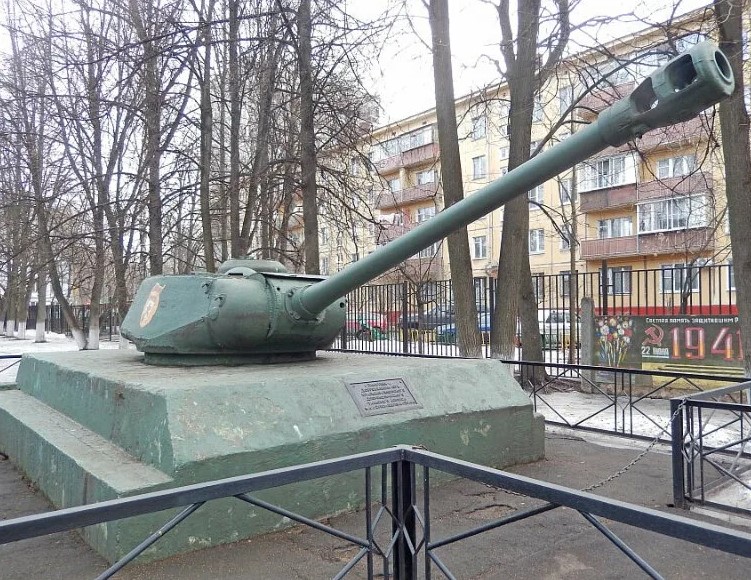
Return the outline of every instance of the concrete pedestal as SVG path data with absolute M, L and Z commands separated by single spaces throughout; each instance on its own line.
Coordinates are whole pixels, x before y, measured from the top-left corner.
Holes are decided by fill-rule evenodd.
M 57 507 L 68 507 L 177 486 L 255 472 L 401 444 L 421 445 L 435 452 L 496 467 L 536 460 L 544 456 L 544 424 L 541 416 L 534 415 L 528 398 L 500 362 L 485 360 L 417 359 L 322 352 L 316 360 L 288 365 L 183 368 L 146 366 L 135 351 L 92 351 L 28 356 L 22 360 L 17 379 L 18 390 L 0 392 L 0 446 Z M 206 505 L 153 547 L 150 558 L 233 541 L 287 525 L 283 518 L 232 499 Z M 352 476 L 266 491 L 258 496 L 314 518 L 360 505 L 363 492 L 361 472 Z M 85 539 L 101 554 L 112 561 L 128 551 L 172 514 L 165 512 L 85 528 Z M 375 395 L 366 401 L 368 391 L 387 394 L 383 405 Z M 406 393 L 415 399 L 411 405 L 397 399 Z M 387 393 L 398 384 L 396 397 Z

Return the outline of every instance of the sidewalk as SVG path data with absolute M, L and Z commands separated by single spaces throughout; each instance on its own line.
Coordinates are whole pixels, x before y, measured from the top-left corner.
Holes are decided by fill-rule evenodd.
M 506 578 L 580 579 L 611 578 L 644 578 L 638 568 L 575 511 L 562 508 L 466 540 L 440 550 L 439 555 L 457 578 L 487 579 Z M 357 551 L 352 545 L 308 528 L 300 527 L 231 545 L 194 552 L 151 564 L 127 566 L 116 578 L 132 580 L 183 579 L 312 579 L 334 577 Z M 601 481 L 631 462 L 645 447 L 644 443 L 547 427 L 546 460 L 513 468 L 512 472 L 580 489 Z M 666 578 L 747 578 L 751 560 L 611 522 L 610 528 Z M 0 577 L 10 579 L 23 578 L 78 579 L 93 578 L 107 567 L 75 534 L 67 533 L 0 546 Z M 518 509 L 534 506 L 538 501 L 467 481 L 458 480 L 431 488 L 431 525 L 434 539 L 488 522 Z M 657 446 L 624 474 L 594 491 L 598 494 L 691 517 L 690 512 L 672 509 L 670 457 L 668 448 Z M 0 462 L 0 517 L 7 518 L 49 510 L 45 501 L 27 487 L 8 459 Z M 365 516 L 355 513 L 331 519 L 332 526 L 362 536 Z M 363 578 L 365 565 L 359 565 L 347 577 Z M 443 575 L 433 567 L 434 579 Z

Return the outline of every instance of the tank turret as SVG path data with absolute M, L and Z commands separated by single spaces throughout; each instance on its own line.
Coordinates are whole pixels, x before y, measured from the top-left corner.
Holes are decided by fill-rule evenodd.
M 446 236 L 610 146 L 618 147 L 650 130 L 689 120 L 732 93 L 735 84 L 728 60 L 711 42 L 702 42 L 667 63 L 638 85 L 632 93 L 601 112 L 596 121 L 520 166 L 392 242 L 330 277 L 289 274 L 280 263 L 266 260 L 230 260 L 216 273 L 149 277 L 141 284 L 122 326 L 122 333 L 146 354 L 146 362 L 172 364 L 209 364 L 282 361 L 313 358 L 316 351 L 330 345 L 345 324 L 346 294 L 382 274 Z

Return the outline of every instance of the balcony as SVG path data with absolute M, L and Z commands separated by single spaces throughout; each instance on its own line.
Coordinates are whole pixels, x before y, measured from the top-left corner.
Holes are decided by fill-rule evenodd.
M 437 193 L 437 184 L 428 184 L 407 188 L 396 192 L 384 191 L 378 197 L 376 203 L 376 207 L 381 210 L 401 207 L 415 202 L 433 199 Z
M 580 210 L 585 213 L 599 211 L 621 207 L 634 205 L 637 199 L 637 187 L 635 183 L 631 183 L 618 186 L 591 191 L 584 192 L 580 192 Z
M 636 255 L 638 252 L 638 243 L 637 236 L 624 236 L 624 237 L 584 240 L 581 243 L 581 255 L 583 260 L 591 260 L 606 259 L 615 257 Z
M 699 115 L 691 120 L 671 126 L 653 130 L 645 134 L 641 140 L 635 141 L 639 150 L 646 151 L 663 148 L 667 146 L 679 146 L 685 144 L 691 144 L 701 140 L 708 140 L 709 132 L 708 123 L 704 115 Z
M 431 143 L 405 151 L 397 155 L 376 162 L 375 166 L 379 174 L 383 175 L 404 167 L 405 168 L 421 164 L 425 162 L 438 160 L 439 154 L 439 147 L 437 143 Z
M 598 260 L 631 256 L 656 255 L 690 253 L 714 249 L 714 241 L 711 228 L 696 228 L 696 229 L 651 233 L 643 233 L 636 236 L 629 236 L 613 238 L 582 240 L 581 245 L 581 257 L 585 260 Z
M 683 230 L 653 233 L 643 233 L 639 235 L 639 254 L 662 254 L 691 253 L 714 249 L 714 240 L 711 228 L 696 228 Z
M 381 244 L 389 242 L 403 235 L 415 227 L 416 224 L 386 224 L 382 223 L 380 226 L 380 231 L 376 231 L 375 237 L 378 244 Z
M 637 199 L 640 201 L 670 197 L 678 195 L 689 195 L 713 190 L 713 182 L 712 175 L 707 172 L 696 172 L 690 175 L 671 178 L 653 180 L 640 184 L 637 193 Z
M 579 102 L 577 106 L 588 110 L 582 112 L 584 116 L 589 116 L 588 113 L 593 112 L 598 113 L 615 102 L 631 93 L 635 89 L 635 84 L 633 81 L 614 86 L 607 86 L 600 89 L 596 89 L 582 98 Z

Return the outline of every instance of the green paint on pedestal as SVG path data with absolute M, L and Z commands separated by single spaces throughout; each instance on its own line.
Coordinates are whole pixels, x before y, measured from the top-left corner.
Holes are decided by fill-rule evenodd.
M 19 390 L 0 392 L 0 446 L 59 508 L 340 456 L 401 444 L 420 445 L 442 454 L 497 467 L 543 458 L 544 428 L 542 418 L 533 414 L 529 399 L 500 362 L 487 360 L 416 359 L 323 353 L 315 360 L 288 365 L 257 365 L 238 367 L 169 368 L 144 365 L 141 354 L 129 350 L 41 354 L 22 359 L 17 378 Z M 151 558 L 233 541 L 288 525 L 289 521 L 234 499 L 207 504 L 153 547 Z M 308 516 L 319 517 L 359 506 L 364 495 L 361 472 L 304 485 L 286 486 L 257 496 Z M 85 530 L 86 540 L 110 561 L 125 553 L 168 518 L 172 511 L 110 523 Z M 402 378 L 422 408 L 362 417 L 346 384 Z

